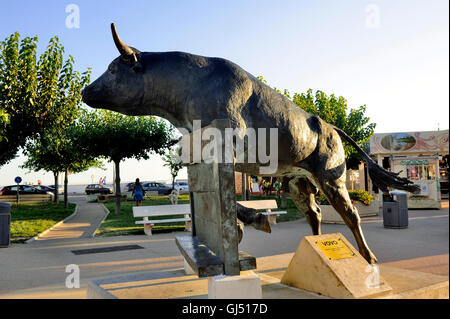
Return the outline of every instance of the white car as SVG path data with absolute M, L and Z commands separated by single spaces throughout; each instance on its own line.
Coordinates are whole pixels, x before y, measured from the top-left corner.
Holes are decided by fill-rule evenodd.
M 180 194 L 181 193 L 188 193 L 189 191 L 189 189 L 188 182 L 185 182 L 181 181 L 179 182 L 175 182 L 174 184 L 174 188 L 178 190 Z

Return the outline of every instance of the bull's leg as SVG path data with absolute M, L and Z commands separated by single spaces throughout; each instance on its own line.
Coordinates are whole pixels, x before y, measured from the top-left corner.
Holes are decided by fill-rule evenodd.
M 305 215 L 308 222 L 312 230 L 313 235 L 320 235 L 321 233 L 320 222 L 321 224 L 321 212 L 319 207 L 315 201 L 315 194 L 317 193 L 317 189 L 308 179 L 304 178 L 296 179 L 289 181 L 289 193 L 291 198 L 298 209 Z
M 255 229 L 263 231 L 271 234 L 271 229 L 269 221 L 267 216 L 258 212 L 254 209 L 246 207 L 236 202 L 237 206 L 237 218 L 241 221 L 246 225 L 252 225 Z
M 339 179 L 334 181 L 329 181 L 321 183 L 321 189 L 331 204 L 343 219 L 345 223 L 351 230 L 357 242 L 360 253 L 371 264 L 378 262 L 376 258 L 369 248 L 364 238 L 360 225 L 360 218 L 357 209 L 353 206 L 349 196 L 343 179 Z

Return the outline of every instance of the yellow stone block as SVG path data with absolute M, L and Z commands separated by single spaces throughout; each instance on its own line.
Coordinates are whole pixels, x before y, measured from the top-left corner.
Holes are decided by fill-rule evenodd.
M 338 233 L 313 236 L 305 236 L 298 247 L 288 267 L 281 280 L 282 284 L 310 291 L 334 298 L 372 298 L 389 294 L 392 290 L 388 283 L 382 278 L 376 265 L 370 265 L 348 241 L 342 234 Z

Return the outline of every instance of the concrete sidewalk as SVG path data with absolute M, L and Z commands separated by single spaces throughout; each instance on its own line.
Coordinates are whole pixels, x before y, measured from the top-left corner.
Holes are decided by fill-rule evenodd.
M 183 270 L 183 260 L 174 240 L 175 236 L 185 234 L 181 232 L 159 234 L 149 237 L 145 235 L 91 238 L 84 237 L 94 228 L 95 222 L 89 222 L 89 209 L 96 207 L 87 204 L 83 214 L 65 226 L 64 230 L 72 238 L 61 238 L 63 228 L 45 240 L 34 241 L 30 244 L 13 244 L 10 248 L 0 249 L 0 298 L 85 298 L 87 283 L 93 279 L 136 273 Z M 384 229 L 381 216 L 363 219 L 362 228 L 368 243 L 381 263 L 388 263 L 396 267 L 415 270 L 448 276 L 449 268 L 449 211 L 443 210 L 409 211 L 409 225 L 408 229 Z M 311 229 L 304 219 L 282 223 L 273 226 L 271 235 L 261 232 L 250 227 L 246 228 L 243 240 L 239 248 L 256 257 L 272 256 L 294 252 L 303 236 L 311 234 Z M 65 283 L 67 276 L 66 267 L 72 263 L 80 268 L 81 288 L 67 289 Z M 75 255 L 73 250 L 96 248 L 125 246 L 140 245 L 141 249 Z M 356 242 L 347 226 L 326 224 L 322 228 L 323 233 L 341 232 L 354 246 Z M 100 222 L 101 213 L 94 213 L 96 221 Z
M 77 212 L 75 216 L 60 224 L 36 238 L 34 242 L 38 243 L 45 241 L 57 241 L 81 238 L 92 238 L 95 232 L 100 225 L 102 221 L 107 215 L 107 211 L 103 205 L 95 203 L 86 203 L 81 201 L 77 201 Z

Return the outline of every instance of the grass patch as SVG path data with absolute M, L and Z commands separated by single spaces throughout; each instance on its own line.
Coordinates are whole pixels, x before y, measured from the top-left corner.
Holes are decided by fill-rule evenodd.
M 38 204 L 18 204 L 20 205 L 13 204 L 11 208 L 11 240 L 14 242 L 22 242 L 37 235 L 73 213 L 76 205 L 73 203 L 69 203 L 68 208 L 64 208 L 64 203 L 60 203 L 56 204 L 52 203 L 40 203 Z
M 126 202 L 121 202 L 121 210 L 119 215 L 114 214 L 115 208 L 115 203 L 111 202 L 104 203 L 105 207 L 111 212 L 108 216 L 102 223 L 95 236 L 102 236 L 139 235 L 144 234 L 143 225 L 136 225 L 135 222 L 140 219 L 134 218 L 132 212 L 132 207 L 136 205 L 134 201 L 128 201 Z M 280 215 L 277 219 L 278 222 L 282 222 L 295 220 L 305 217 L 298 210 L 291 199 L 287 198 L 287 209 L 277 209 L 280 210 L 287 211 L 287 214 Z M 183 222 L 176 223 L 158 224 L 152 227 L 152 233 L 157 233 L 175 231 L 183 231 L 185 227 L 185 223 Z M 170 201 L 167 196 L 149 196 L 144 199 L 143 206 L 170 205 Z M 270 196 L 252 195 L 250 200 L 258 200 L 273 199 L 277 200 L 278 208 L 281 204 L 281 200 L 278 200 L 276 196 Z M 180 195 L 178 202 L 180 204 L 185 204 L 189 203 L 189 195 Z M 169 216 L 165 218 L 176 218 L 179 216 Z M 236 199 L 240 200 L 241 196 L 237 195 Z M 162 219 L 165 217 L 155 217 L 155 219 Z M 183 217 L 181 214 L 179 217 Z
M 115 202 L 108 202 L 104 203 L 105 207 L 111 212 L 102 223 L 95 236 L 109 236 L 132 235 L 137 235 L 144 234 L 143 225 L 138 225 L 134 222 L 140 219 L 133 217 L 132 209 L 135 205 L 135 201 L 128 201 L 124 202 L 121 202 L 121 207 L 120 214 L 116 215 L 115 212 Z M 152 233 L 168 232 L 173 231 L 183 231 L 185 228 L 185 222 L 179 222 L 177 223 L 161 223 L 152 227 Z M 168 205 L 172 204 L 167 196 L 146 196 L 142 204 L 144 206 Z M 189 195 L 180 195 L 179 197 L 178 204 L 185 204 L 189 203 Z M 183 215 L 176 215 L 174 216 L 162 216 L 150 218 L 148 219 L 165 219 L 183 217 Z

